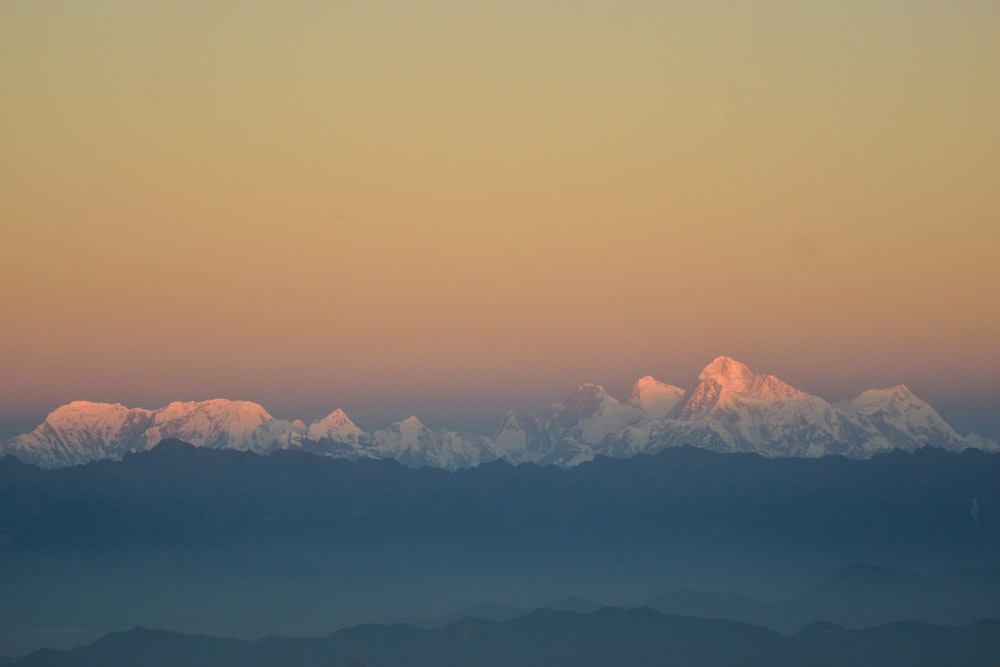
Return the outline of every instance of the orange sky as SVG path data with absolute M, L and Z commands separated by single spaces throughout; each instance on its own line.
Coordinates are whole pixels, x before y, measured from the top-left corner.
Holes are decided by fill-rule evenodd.
M 314 418 L 339 405 L 368 428 L 411 414 L 458 425 L 499 418 L 505 408 L 540 408 L 584 381 L 597 381 L 620 395 L 641 374 L 684 385 L 713 357 L 724 353 L 830 399 L 901 381 L 963 424 L 1000 435 L 1000 46 L 1000 3 L 979 1 L 694 2 L 507 0 L 503 2 L 44 2 L 7 0 L 0 9 L 0 423 L 34 423 L 56 404 L 79 397 L 155 407 L 172 400 L 222 396 L 258 400 L 278 416 Z

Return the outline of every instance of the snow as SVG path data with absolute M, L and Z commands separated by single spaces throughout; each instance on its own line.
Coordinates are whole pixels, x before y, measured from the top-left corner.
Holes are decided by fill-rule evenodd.
M 308 439 L 316 441 L 326 439 L 342 442 L 357 442 L 363 434 L 362 430 L 353 423 L 341 409 L 336 409 L 324 418 L 312 423 L 305 434 Z
M 221 399 L 203 401 L 173 402 L 155 413 L 152 426 L 145 433 L 146 448 L 154 446 L 163 439 L 176 438 L 200 447 L 218 448 L 222 447 L 260 452 L 267 451 L 280 434 L 290 429 L 291 423 L 276 420 L 259 404 L 248 401 Z
M 637 380 L 627 401 L 622 403 L 596 384 L 583 384 L 562 404 L 555 404 L 549 414 L 520 416 L 509 411 L 492 437 L 428 428 L 415 415 L 370 434 L 363 431 L 339 408 L 311 424 L 276 419 L 256 402 L 223 399 L 175 402 L 155 411 L 116 404 L 74 401 L 56 409 L 34 430 L 1 444 L 0 451 L 46 467 L 68 466 L 149 449 L 165 438 L 177 438 L 202 447 L 268 452 L 278 449 L 305 449 L 322 455 L 355 458 L 392 458 L 411 466 L 428 465 L 452 470 L 496 460 L 572 466 L 600 455 L 626 457 L 684 444 L 725 452 L 754 452 L 768 457 L 843 455 L 862 459 L 893 448 L 912 450 L 927 446 L 958 450 L 971 447 L 1000 452 L 1000 443 L 974 434 L 962 437 L 929 405 L 914 395 L 905 385 L 865 391 L 856 398 L 835 405 L 794 388 L 771 375 L 754 373 L 748 366 L 724 355 L 710 362 L 686 391 L 647 376 Z
M 702 381 L 713 380 L 720 385 L 725 386 L 736 392 L 743 391 L 752 380 L 754 376 L 748 366 L 729 357 L 721 356 L 715 359 L 702 370 L 698 379 Z
M 677 405 L 685 393 L 683 389 L 662 382 L 651 376 L 644 376 L 636 382 L 628 399 L 628 403 L 655 417 L 664 417 Z
M 528 435 L 514 412 L 509 411 L 506 415 L 500 428 L 492 438 L 494 446 L 508 458 L 518 462 L 525 456 L 528 445 Z

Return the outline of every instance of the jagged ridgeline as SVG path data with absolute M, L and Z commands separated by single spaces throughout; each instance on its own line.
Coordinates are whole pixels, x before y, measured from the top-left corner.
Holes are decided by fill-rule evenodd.
M 773 376 L 753 373 L 746 365 L 727 357 L 718 357 L 685 390 L 647 376 L 638 380 L 626 402 L 618 401 L 597 384 L 582 385 L 565 403 L 557 404 L 544 414 L 520 415 L 509 412 L 491 436 L 428 428 L 415 416 L 370 433 L 363 431 L 340 409 L 313 423 L 276 419 L 255 402 L 220 399 L 196 402 L 175 402 L 157 410 L 79 401 L 57 408 L 32 432 L 14 438 L 0 445 L 0 451 L 44 467 L 62 467 L 103 459 L 120 459 L 125 453 L 150 449 L 165 438 L 175 438 L 200 447 L 269 453 L 278 450 L 298 450 L 338 458 L 394 459 L 410 467 L 429 466 L 453 470 L 498 460 L 572 466 L 600 455 L 623 458 L 685 444 L 722 452 L 754 452 L 770 457 L 813 457 L 836 454 L 862 459 L 894 448 L 910 451 L 927 446 L 955 451 L 972 448 L 998 452 L 1000 444 L 975 434 L 960 435 L 930 406 L 903 386 L 865 391 L 855 399 L 834 404 L 796 389 Z

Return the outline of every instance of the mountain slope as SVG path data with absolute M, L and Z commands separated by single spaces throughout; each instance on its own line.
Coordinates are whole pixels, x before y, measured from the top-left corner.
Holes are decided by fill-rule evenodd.
M 930 405 L 913 395 L 905 386 L 865 391 L 855 399 L 834 405 L 797 389 L 771 375 L 754 373 L 748 366 L 723 355 L 710 362 L 686 390 L 646 376 L 636 382 L 627 401 L 621 403 L 598 384 L 583 384 L 564 402 L 539 415 L 507 414 L 491 437 L 446 430 L 430 430 L 415 416 L 367 434 L 340 409 L 309 425 L 276 419 L 257 403 L 222 399 L 172 403 L 158 411 L 79 401 L 58 408 L 36 429 L 0 445 L 0 453 L 11 453 L 24 461 L 48 467 L 75 465 L 149 449 L 165 438 L 177 438 L 198 446 L 265 453 L 276 450 L 301 450 L 338 458 L 392 458 L 412 467 L 431 466 L 452 470 L 497 460 L 569 467 L 599 456 L 625 458 L 674 446 L 691 445 L 716 451 L 757 453 L 772 457 L 813 457 L 837 454 L 860 459 L 897 448 L 910 451 L 927 446 L 955 451 L 970 448 L 1000 452 L 1000 444 L 977 435 L 960 436 Z
M 0 448 L 0 452 L 13 454 L 22 460 L 47 467 L 69 466 L 106 458 L 117 459 L 132 448 L 141 447 L 146 431 L 152 424 L 156 412 L 139 408 L 128 408 L 120 404 L 97 403 L 85 401 L 74 401 L 55 410 L 47 416 L 44 422 L 29 433 L 9 440 Z
M 396 460 L 405 465 L 412 467 L 428 466 L 452 470 L 459 468 L 473 467 L 485 462 L 494 461 L 502 457 L 488 438 L 444 430 L 434 431 L 427 427 L 414 415 L 385 429 L 376 431 L 372 436 L 372 448 L 378 457 Z
M 557 404 L 549 416 L 522 418 L 525 459 L 518 459 L 515 451 L 507 450 L 515 459 L 571 465 L 599 456 L 626 457 L 681 445 L 691 445 L 716 451 L 757 453 L 771 457 L 812 457 L 836 454 L 863 459 L 895 448 L 910 451 L 929 445 L 954 451 L 971 448 L 1000 452 L 999 444 L 974 434 L 962 439 L 933 409 L 903 387 L 867 391 L 853 401 L 835 405 L 790 386 L 774 376 L 754 373 L 749 367 L 728 357 L 718 357 L 703 369 L 698 378 L 685 392 L 647 376 L 638 381 L 627 404 L 621 404 L 596 385 L 582 385 L 566 405 Z

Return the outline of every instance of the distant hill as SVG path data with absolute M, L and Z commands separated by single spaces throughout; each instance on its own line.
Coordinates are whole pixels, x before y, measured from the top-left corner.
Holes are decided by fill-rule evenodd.
M 742 595 L 684 591 L 673 592 L 650 599 L 645 604 L 663 613 L 712 618 L 723 618 L 757 624 L 783 632 L 793 632 L 810 623 L 827 622 L 853 628 L 864 628 L 904 619 L 951 625 L 967 624 L 983 618 L 1000 618 L 1000 567 L 952 570 L 936 575 L 925 575 L 889 567 L 864 564 L 852 564 L 812 589 L 786 602 L 763 602 Z
M 19 667 L 177 667 L 289 667 L 321 665 L 365 666 L 369 667 L 467 665 L 482 667 L 532 666 L 619 667 L 626 665 L 685 665 L 689 667 L 725 667 L 745 665 L 840 667 L 991 666 L 1000 661 L 1000 620 L 982 621 L 968 626 L 948 627 L 917 623 L 896 623 L 862 631 L 845 630 L 830 624 L 816 626 L 787 638 L 759 627 L 727 621 L 661 615 L 648 608 L 628 610 L 605 608 L 590 614 L 541 610 L 503 623 L 466 618 L 439 630 L 421 630 L 408 625 L 364 626 L 342 630 L 322 638 L 268 638 L 250 642 L 180 634 L 141 628 L 109 635 L 88 646 L 68 652 L 39 651 L 13 663 Z

